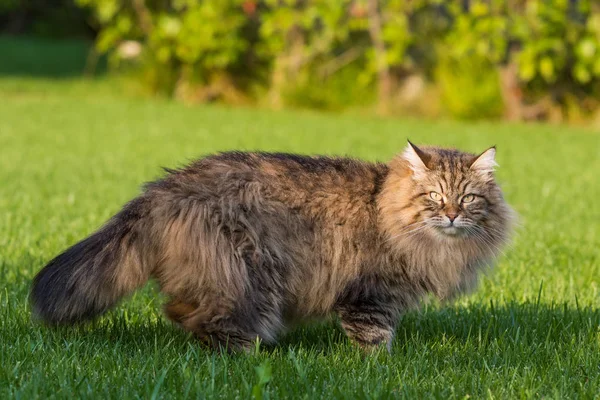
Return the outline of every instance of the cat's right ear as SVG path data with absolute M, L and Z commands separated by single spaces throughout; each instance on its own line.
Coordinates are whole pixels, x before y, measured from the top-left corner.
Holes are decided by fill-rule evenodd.
M 415 178 L 418 178 L 424 174 L 429 170 L 428 164 L 431 160 L 431 156 L 425 152 L 409 141 L 407 146 L 402 154 L 402 158 L 407 162 L 414 175 Z
M 494 170 L 498 165 L 495 160 L 496 150 L 495 145 L 474 158 L 471 162 L 469 168 L 477 173 L 485 179 L 492 179 Z

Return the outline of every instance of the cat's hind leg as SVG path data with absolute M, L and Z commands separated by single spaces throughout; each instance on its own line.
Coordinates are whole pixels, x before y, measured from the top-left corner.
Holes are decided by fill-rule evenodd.
M 281 325 L 280 319 L 271 307 L 261 304 L 256 304 L 246 301 L 242 301 L 243 307 L 229 307 L 220 302 L 218 298 L 204 298 L 205 302 L 200 305 L 175 299 L 171 300 L 165 307 L 166 316 L 185 330 L 190 332 L 198 339 L 205 344 L 216 349 L 224 349 L 228 351 L 248 351 L 255 347 L 257 340 L 273 343 Z M 270 308 L 271 312 L 267 312 Z
M 173 299 L 165 305 L 164 310 L 167 317 L 172 321 L 177 324 L 182 324 L 186 319 L 189 316 L 199 307 L 195 304 L 182 301 L 178 299 Z
M 252 348 L 258 336 L 244 321 L 240 316 L 235 313 L 229 313 L 224 310 L 218 310 L 200 306 L 196 304 L 184 302 L 176 299 L 169 302 L 165 307 L 165 313 L 167 317 L 187 331 L 191 332 L 196 338 L 205 344 L 216 349 L 224 349 L 228 351 L 248 350 Z

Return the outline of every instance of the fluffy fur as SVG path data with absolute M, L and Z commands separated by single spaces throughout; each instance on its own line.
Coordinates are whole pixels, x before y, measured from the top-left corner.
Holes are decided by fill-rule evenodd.
M 31 297 L 34 314 L 50 324 L 69 324 L 96 317 L 153 277 L 171 301 L 165 307 L 167 316 L 207 344 L 235 349 L 248 349 L 257 338 L 273 343 L 281 332 L 298 321 L 337 314 L 350 339 L 363 346 L 390 344 L 400 315 L 430 293 L 446 300 L 473 286 L 479 271 L 497 256 L 508 239 L 512 213 L 493 177 L 495 148 L 477 156 L 452 149 L 419 148 L 409 143 L 405 151 L 388 164 L 370 163 L 352 159 L 284 154 L 228 152 L 204 158 L 180 170 L 169 171 L 164 178 L 146 185 L 143 194 L 129 203 L 98 231 L 56 257 L 35 277 Z

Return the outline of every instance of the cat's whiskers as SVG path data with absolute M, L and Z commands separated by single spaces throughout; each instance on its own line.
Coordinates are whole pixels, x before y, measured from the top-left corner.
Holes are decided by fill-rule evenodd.
M 498 243 L 496 244 L 490 234 L 484 230 L 484 228 L 477 225 L 473 225 L 465 229 L 472 234 L 474 239 L 484 245 L 489 251 L 494 261 L 497 261 L 499 256 L 501 256 L 504 252 Z
M 428 226 L 423 226 L 410 231 L 400 234 L 395 235 L 391 237 L 386 240 L 386 243 L 397 239 L 407 239 L 411 237 L 415 236 L 419 233 L 423 233 L 421 232 Z
M 412 231 L 408 232 L 404 235 L 403 236 L 404 239 L 412 238 L 413 237 L 420 233 L 423 233 L 423 230 L 427 228 L 429 226 L 427 225 L 420 227 Z
M 386 239 L 386 243 L 393 240 L 397 239 L 401 237 L 408 237 L 428 227 L 429 225 L 427 221 L 418 221 L 420 222 L 413 223 L 403 228 L 399 232 L 392 236 Z
M 477 243 L 483 245 L 494 259 L 496 259 L 496 253 L 493 248 L 493 244 L 489 244 L 491 243 L 479 232 L 472 227 L 468 227 L 467 230 L 471 235 L 471 237 L 475 243 Z

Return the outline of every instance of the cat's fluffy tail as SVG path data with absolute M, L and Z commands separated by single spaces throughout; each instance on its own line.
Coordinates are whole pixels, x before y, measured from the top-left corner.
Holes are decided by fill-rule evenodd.
M 101 314 L 117 303 L 119 299 L 145 284 L 149 278 L 155 262 L 156 247 L 152 242 L 148 205 L 144 199 L 140 197 L 130 202 L 104 226 L 92 235 L 71 247 L 55 258 L 38 273 L 34 280 L 30 298 L 35 316 L 50 324 L 70 324 L 90 319 Z

